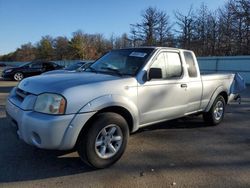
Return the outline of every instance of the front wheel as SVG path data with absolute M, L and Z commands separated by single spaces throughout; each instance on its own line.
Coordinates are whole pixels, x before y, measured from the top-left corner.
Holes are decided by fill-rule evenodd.
M 203 113 L 203 117 L 204 121 L 210 125 L 218 125 L 223 120 L 225 111 L 225 104 L 226 106 L 225 99 L 224 100 L 223 96 L 219 95 L 215 100 L 211 108 L 208 112 Z
M 91 166 L 98 168 L 104 168 L 109 166 L 119 160 L 123 153 L 124 153 L 129 135 L 129 129 L 126 120 L 120 115 L 115 113 L 108 112 L 102 113 L 97 115 L 94 122 L 90 126 L 86 131 L 86 132 L 80 135 L 79 140 L 77 147 L 77 150 L 82 160 Z
M 15 73 L 13 78 L 14 78 L 15 81 L 21 81 L 24 77 L 23 73 L 19 72 L 18 72 L 16 73 Z

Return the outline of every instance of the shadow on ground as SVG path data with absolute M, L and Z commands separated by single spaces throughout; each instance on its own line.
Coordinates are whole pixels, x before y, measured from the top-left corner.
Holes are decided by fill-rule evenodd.
M 30 180 L 41 179 L 52 177 L 56 177 L 87 172 L 91 171 L 93 170 L 82 162 L 78 156 L 75 151 L 64 151 L 44 150 L 33 147 L 26 144 L 22 141 L 18 139 L 14 131 L 8 124 L 7 118 L 0 118 L 1 125 L 0 132 L 0 142 L 1 140 L 0 151 L 1 155 L 0 158 L 0 162 L 1 166 L 0 171 L 0 182 L 10 182 Z
M 213 145 L 218 145 L 218 136 L 221 136 L 221 131 L 214 131 L 213 135 L 207 138 L 207 134 L 214 128 L 205 125 L 200 117 L 190 117 L 166 122 L 145 128 L 132 135 L 130 143 L 124 157 L 115 165 L 107 169 L 111 173 L 117 170 L 125 174 L 133 173 L 138 170 L 146 171 L 150 169 L 165 170 L 183 170 L 202 169 L 223 167 L 226 168 L 232 168 L 236 166 L 239 168 L 250 169 L 250 160 L 244 160 L 236 161 L 232 160 L 220 161 L 216 161 L 210 160 L 216 157 L 220 160 L 224 158 L 224 156 L 228 154 L 234 157 L 238 155 L 239 149 L 237 152 L 231 151 L 231 148 L 223 148 L 222 146 L 214 150 Z M 28 145 L 19 140 L 10 127 L 6 118 L 0 119 L 1 124 L 0 131 L 0 140 L 2 144 L 0 146 L 0 163 L 1 165 L 0 182 L 14 182 L 32 180 L 36 180 L 48 178 L 65 176 L 77 174 L 81 174 L 94 171 L 94 170 L 83 163 L 75 151 L 58 151 L 42 150 Z M 182 159 L 198 151 L 201 158 L 192 157 L 188 162 Z M 204 142 L 205 145 L 201 148 L 197 147 L 192 147 L 195 138 L 200 143 Z M 243 148 L 240 149 L 241 155 L 249 155 L 249 152 Z M 246 144 L 246 140 L 237 142 L 239 148 L 241 144 Z M 228 132 L 227 137 L 231 137 L 234 130 L 232 132 Z M 177 160 L 178 162 L 174 166 L 170 163 Z M 105 173 L 98 169 L 95 173 Z M 139 148 L 136 148 L 140 142 Z M 243 134 L 244 130 L 239 133 Z M 154 143 L 154 147 L 150 146 Z M 158 145 L 160 149 L 156 147 Z M 141 152 L 140 148 L 143 148 Z M 248 145 L 250 140 L 248 140 Z M 161 145 L 161 143 L 166 143 Z
M 38 149 L 32 146 L 27 145 L 17 138 L 16 133 L 11 128 L 8 123 L 7 118 L 0 118 L 1 125 L 0 130 L 0 139 L 2 143 L 0 146 L 0 152 L 1 154 L 0 159 L 1 169 L 0 178 L 0 182 L 12 182 L 21 181 L 42 179 L 46 178 L 57 177 L 88 172 L 95 170 L 88 166 L 83 163 L 80 159 L 76 151 L 58 151 L 46 150 Z M 141 130 L 133 135 L 141 137 L 145 133 L 150 130 L 150 131 L 164 129 L 188 129 L 206 126 L 198 120 L 196 122 L 189 120 L 181 119 L 158 124 Z M 129 166 L 129 160 L 128 163 L 127 165 Z

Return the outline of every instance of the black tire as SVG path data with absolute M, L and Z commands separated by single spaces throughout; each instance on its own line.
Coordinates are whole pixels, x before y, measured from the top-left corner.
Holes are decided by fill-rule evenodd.
M 19 72 L 16 72 L 13 77 L 14 80 L 17 81 L 21 81 L 24 77 L 23 73 Z
M 226 105 L 225 100 L 223 96 L 219 95 L 215 100 L 211 108 L 208 112 L 203 113 L 203 118 L 206 124 L 207 123 L 209 125 L 217 125 L 221 123 L 224 117 L 225 111 L 225 107 Z
M 120 115 L 115 113 L 109 112 L 101 113 L 96 116 L 94 121 L 91 124 L 87 130 L 84 130 L 83 134 L 80 134 L 77 145 L 77 150 L 79 155 L 84 162 L 91 166 L 95 168 L 105 168 L 113 164 L 120 159 L 126 148 L 127 143 L 129 135 L 129 130 L 128 125 L 125 119 Z M 111 144 L 115 144 L 108 140 L 112 137 L 107 138 L 108 133 L 110 133 L 114 126 L 116 128 L 116 132 L 113 133 L 113 136 L 117 138 L 120 134 L 123 141 L 117 141 L 116 145 L 112 145 L 116 150 L 116 154 L 114 149 L 111 153 L 111 151 L 109 147 L 111 142 Z M 101 156 L 101 152 L 99 150 L 103 149 L 105 146 L 105 152 L 108 151 L 112 154 L 107 154 L 107 156 Z M 104 128 L 107 135 L 103 136 L 103 132 Z M 98 142 L 102 142 L 102 145 L 96 146 Z M 114 156 L 106 157 L 109 155 L 113 155 Z M 103 139 L 98 140 L 99 137 Z

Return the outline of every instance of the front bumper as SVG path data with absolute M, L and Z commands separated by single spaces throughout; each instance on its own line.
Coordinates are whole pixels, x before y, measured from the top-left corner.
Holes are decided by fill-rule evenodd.
M 14 74 L 12 72 L 8 73 L 2 72 L 2 73 L 1 77 L 4 78 L 13 78 Z
M 19 138 L 23 140 L 28 144 L 33 145 L 39 148 L 48 149 L 56 149 L 63 150 L 72 149 L 75 144 L 79 134 L 83 126 L 87 121 L 93 114 L 93 112 L 91 113 L 78 114 L 62 115 L 54 116 L 56 115 L 50 115 L 39 113 L 32 111 L 27 111 L 23 110 L 8 100 L 7 99 L 6 107 L 6 111 L 11 121 L 16 127 Z

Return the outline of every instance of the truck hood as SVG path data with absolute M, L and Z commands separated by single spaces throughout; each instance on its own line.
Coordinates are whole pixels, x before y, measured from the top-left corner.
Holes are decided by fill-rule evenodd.
M 63 93 L 63 91 L 67 90 L 67 89 L 82 85 L 90 84 L 100 82 L 102 82 L 119 79 L 119 77 L 111 75 L 106 74 L 82 72 L 80 73 L 74 73 L 76 72 L 71 73 L 66 73 L 42 75 L 31 77 L 25 79 L 19 83 L 18 88 L 19 88 L 27 92 L 37 95 L 45 92 L 58 93 Z
M 58 70 L 55 70 L 46 72 L 41 75 L 55 74 L 59 74 L 60 72 L 60 74 L 64 73 L 68 73 L 77 72 L 76 70 L 69 70 L 62 69 Z

